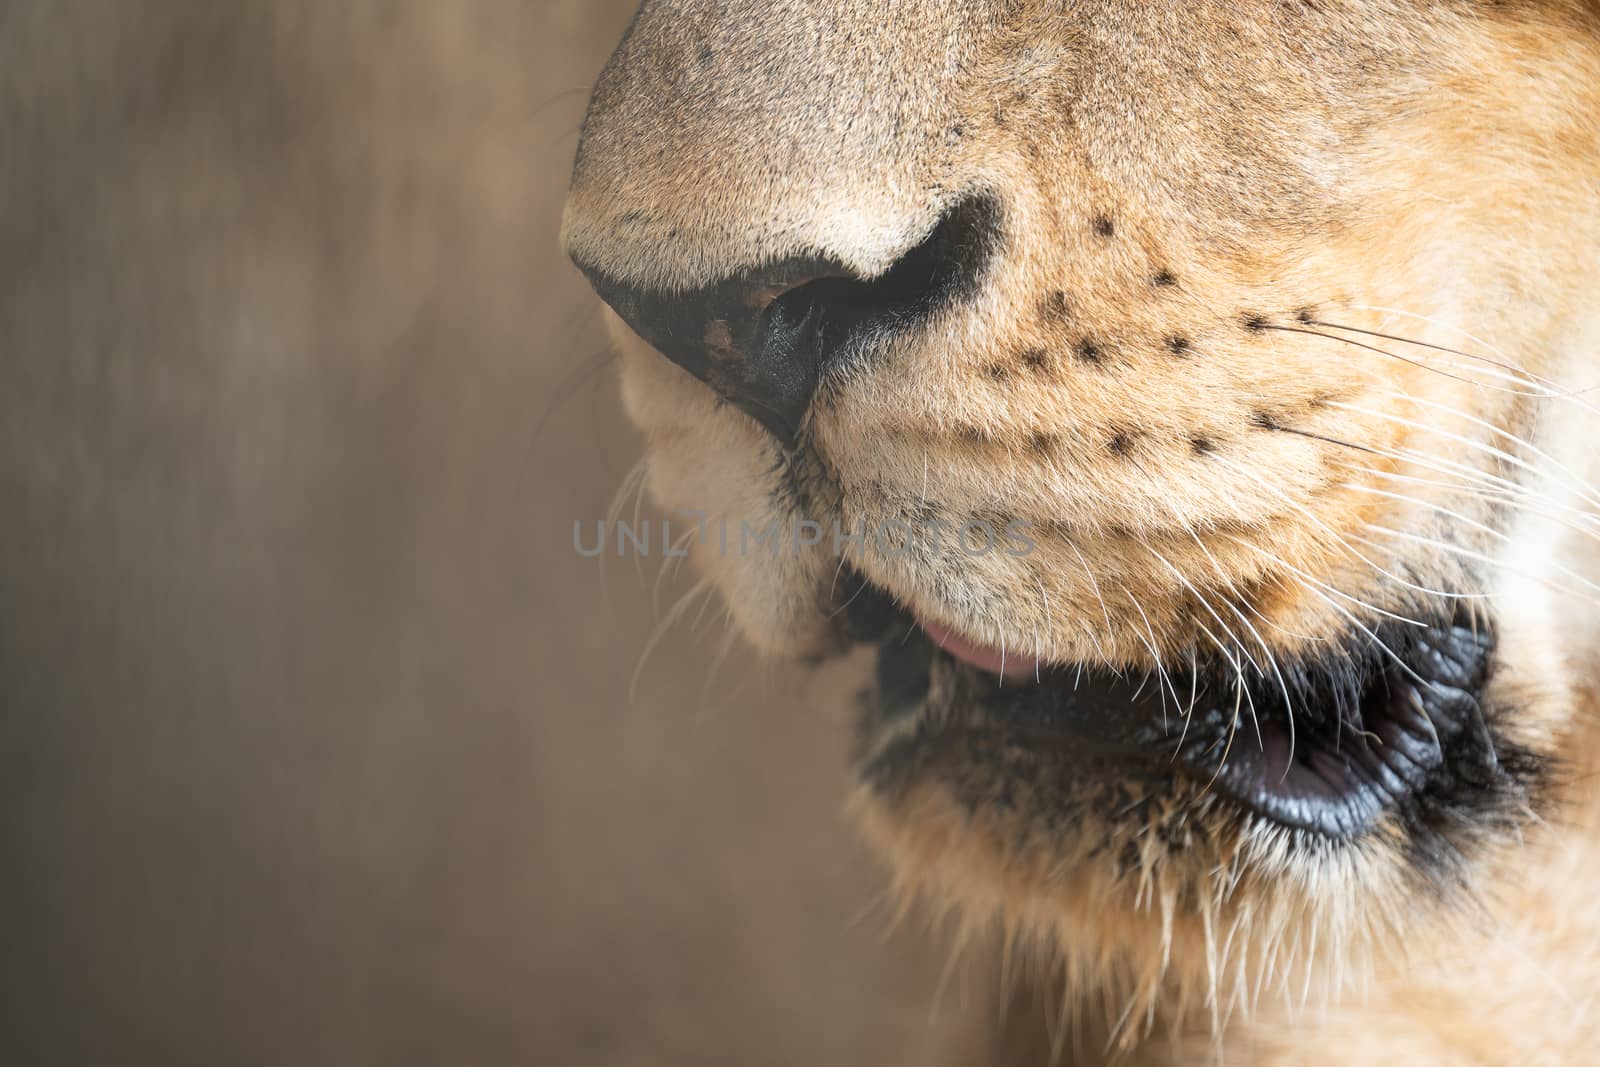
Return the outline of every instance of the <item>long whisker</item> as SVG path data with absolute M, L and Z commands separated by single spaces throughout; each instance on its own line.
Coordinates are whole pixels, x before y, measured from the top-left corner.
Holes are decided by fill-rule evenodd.
M 1525 368 L 1465 351 L 1398 335 L 1323 321 L 1312 318 L 1301 320 L 1310 325 L 1368 336 L 1416 346 L 1468 359 L 1499 368 L 1518 378 L 1522 378 L 1536 384 L 1540 384 Z
M 1454 442 L 1479 451 L 1519 469 L 1542 478 L 1549 478 L 1548 474 L 1526 461 L 1503 450 L 1474 439 L 1392 413 L 1379 411 L 1330 400 L 1328 406 L 1374 418 L 1381 419 L 1428 433 L 1432 433 Z M 1570 486 L 1591 503 L 1600 506 L 1600 492 L 1585 484 Z
M 1300 431 L 1285 427 L 1274 427 L 1280 432 L 1308 437 L 1352 450 L 1410 463 L 1425 469 L 1469 478 L 1520 496 L 1527 495 L 1527 489 L 1519 484 L 1466 465 L 1445 461 L 1411 450 L 1392 450 L 1363 445 L 1329 436 Z M 1586 522 L 1589 513 L 1576 511 Z M 1270 486 L 1262 484 L 1262 488 L 1272 491 Z M 1214 456 L 1214 460 L 1225 462 Z
M 1584 491 L 1600 495 L 1599 491 L 1584 477 L 1569 466 L 1540 448 L 1527 439 L 1461 410 L 1426 399 L 1405 394 L 1389 394 L 1439 411 L 1457 416 L 1507 439 L 1520 449 L 1524 449 L 1546 463 L 1553 469 L 1569 478 L 1570 482 L 1564 483 L 1540 469 L 1539 473 L 1541 478 L 1558 486 L 1570 488 L 1581 487 Z M 1600 520 L 1600 513 L 1594 516 Z
M 1442 459 L 1436 456 L 1410 449 L 1390 449 L 1360 445 L 1330 436 L 1316 435 L 1319 440 L 1355 451 L 1363 452 L 1415 466 L 1421 469 L 1464 479 L 1489 491 L 1505 493 L 1518 498 L 1527 497 L 1531 491 L 1522 484 L 1469 465 Z M 1590 513 L 1557 503 L 1558 507 L 1586 517 Z
M 1326 594 L 1308 585 L 1308 591 L 1319 597 L 1361 631 L 1379 649 L 1383 652 L 1404 672 L 1421 685 L 1431 690 L 1435 688 L 1433 684 L 1423 679 L 1373 631 L 1366 626 L 1352 613 Z
M 1138 542 L 1169 570 L 1211 616 L 1259 674 L 1264 676 L 1266 672 L 1224 620 L 1212 609 L 1207 599 L 1180 570 L 1144 540 L 1140 538 Z
M 1268 323 L 1261 328 L 1281 332 L 1299 334 L 1322 338 L 1386 356 L 1415 367 L 1478 388 L 1482 388 L 1524 396 L 1539 398 L 1548 398 L 1550 394 L 1526 392 L 1495 385 L 1444 370 L 1419 360 L 1395 353 L 1379 347 L 1350 338 L 1302 327 L 1292 327 Z
M 1109 615 L 1109 611 L 1096 578 L 1086 559 L 1073 541 L 1069 538 L 1064 541 L 1076 556 L 1101 609 L 1108 633 L 1113 629 Z M 1084 630 L 1093 645 L 1097 654 L 1108 667 L 1115 669 L 1114 665 L 1106 654 L 1091 628 L 1085 625 Z
M 1294 707 L 1292 698 L 1274 652 L 1256 627 L 1234 603 L 1232 599 L 1225 597 L 1221 600 L 1252 635 L 1265 655 L 1285 698 L 1285 712 L 1288 725 L 1290 758 L 1292 762 L 1295 745 Z M 1234 598 L 1244 604 L 1268 626 L 1289 634 L 1264 616 L 1239 589 L 1191 524 L 1173 502 L 1169 506 L 1178 522 L 1187 532 Z M 1308 639 L 1303 635 L 1289 633 L 1293 637 Z M 1259 721 L 1256 726 L 1259 741 L 1260 737 Z
M 1505 351 L 1492 343 L 1461 328 L 1437 318 L 1402 309 L 1367 305 L 1351 305 L 1349 309 L 1355 311 L 1367 311 L 1398 316 L 1426 323 L 1451 332 L 1509 362 L 1512 358 Z M 1559 398 L 1571 399 L 1582 408 L 1593 412 L 1598 411 L 1593 405 L 1581 399 L 1582 395 L 1592 392 L 1597 387 L 1586 387 Z M 1521 372 L 1544 384 L 1545 380 L 1526 371 Z
M 1034 580 L 1040 594 L 1042 610 L 1045 626 L 1045 642 L 1054 654 L 1056 647 L 1053 629 L 1054 621 L 1047 592 L 1041 579 L 1035 574 Z M 1039 682 L 1043 658 L 1039 640 L 1036 634 L 1035 641 L 1035 683 Z
M 1142 538 L 1138 542 L 1169 569 L 1197 600 L 1255 669 L 1258 675 L 1265 676 L 1266 672 L 1245 645 L 1209 604 L 1207 600 L 1184 574 Z M 1244 674 L 1242 666 L 1236 658 L 1229 656 L 1219 640 L 1202 623 L 1201 628 L 1233 665 L 1241 686 L 1245 688 L 1248 699 L 1248 687 L 1244 687 Z M 1264 746 L 1252 699 L 1250 708 L 1259 742 Z
M 1571 589 L 1566 589 L 1544 578 L 1507 565 L 1504 561 L 1462 546 L 1412 533 L 1393 530 L 1378 524 L 1366 523 L 1366 528 L 1382 535 L 1406 540 L 1442 551 L 1452 553 L 1462 558 L 1496 567 L 1509 573 L 1530 580 L 1567 595 L 1580 595 Z M 1600 584 L 1595 583 L 1564 568 L 1558 568 L 1584 586 L 1600 593 Z M 1589 597 L 1581 598 L 1600 605 L 1600 599 Z
M 619 517 L 628 497 L 632 496 L 635 500 L 634 511 L 636 516 L 639 508 L 638 500 L 644 493 L 648 479 L 648 457 L 641 457 L 622 480 L 607 509 L 603 530 L 616 531 Z M 609 600 L 609 586 L 607 564 L 609 553 L 603 553 L 600 558 L 600 579 L 603 599 Z M 642 564 L 636 559 L 641 587 L 643 583 Z
M 1497 507 L 1503 507 L 1530 514 L 1549 520 L 1583 537 L 1600 539 L 1600 515 L 1561 505 L 1555 505 L 1576 518 L 1561 515 L 1535 505 L 1548 503 L 1544 498 L 1533 496 L 1517 496 L 1500 491 L 1484 489 L 1458 483 L 1401 474 L 1355 463 L 1341 463 L 1337 465 L 1353 472 L 1391 481 L 1439 489 L 1452 496 L 1463 496 Z
M 1182 704 L 1170 676 L 1164 666 L 1158 647 L 1154 630 L 1145 611 L 1137 599 L 1130 591 L 1124 588 L 1122 593 L 1134 606 L 1142 619 L 1148 639 L 1144 642 L 1149 650 L 1156 667 L 1159 681 L 1164 683 L 1173 698 L 1175 709 L 1181 708 Z M 1166 692 L 1162 692 L 1163 733 L 1167 733 L 1166 704 Z
M 1244 614 L 1227 598 L 1223 598 L 1223 602 L 1239 619 L 1257 641 L 1265 655 L 1285 699 L 1285 715 L 1288 727 L 1289 745 L 1289 759 L 1292 764 L 1296 740 L 1294 720 L 1294 702 L 1275 655 L 1260 633 Z M 1189 531 L 1197 545 L 1210 561 L 1213 567 L 1231 592 L 1255 612 L 1259 613 L 1238 590 L 1214 556 L 1191 527 Z M 1273 623 L 1261 616 L 1269 626 Z M 1257 722 L 1258 741 L 1260 740 L 1259 727 Z
M 1480 531 L 1504 543 L 1514 543 L 1509 535 L 1486 524 L 1440 504 L 1417 496 L 1392 492 L 1359 482 L 1344 482 L 1341 487 L 1350 490 L 1383 497 L 1397 502 L 1414 504 L 1428 509 L 1469 527 Z M 1600 542 L 1600 532 L 1580 530 L 1574 531 Z
M 1274 495 L 1324 533 L 1347 554 L 1370 567 L 1381 575 L 1412 591 L 1449 600 L 1482 599 L 1487 593 L 1465 593 L 1431 589 L 1415 583 L 1377 563 L 1354 546 L 1349 539 L 1335 530 L 1310 510 L 1254 472 L 1217 454 L 1212 454 L 1211 460 L 1234 470 L 1243 477 L 1249 478 Z
M 645 666 L 658 645 L 673 625 L 679 622 L 696 600 L 715 588 L 712 578 L 705 578 L 696 583 L 680 598 L 658 624 L 647 641 L 631 679 L 629 689 L 629 704 L 636 703 L 638 684 Z
M 659 615 L 660 600 L 664 583 L 679 570 L 683 559 L 687 556 L 686 549 L 690 542 L 700 534 L 698 528 L 692 528 L 673 542 L 663 545 L 663 557 L 652 591 L 651 599 L 653 613 Z M 669 524 L 662 524 L 663 541 L 669 528 Z
M 1418 628 L 1429 629 L 1428 624 L 1412 618 L 1389 611 L 1344 592 L 1329 584 L 1319 580 L 1284 560 L 1278 555 L 1267 549 L 1231 534 L 1223 534 L 1231 540 L 1262 555 L 1275 564 L 1292 573 L 1303 584 L 1309 583 L 1377 615 Z

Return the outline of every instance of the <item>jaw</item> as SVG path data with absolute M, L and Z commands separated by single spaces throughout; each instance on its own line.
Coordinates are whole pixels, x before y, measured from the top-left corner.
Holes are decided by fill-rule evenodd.
M 1600 699 L 1600 543 L 1583 486 L 1600 485 L 1600 430 L 1587 403 L 1541 403 L 1537 420 L 1516 429 L 1539 449 L 1522 477 L 1535 506 L 1510 510 L 1477 579 L 1492 610 L 1493 651 L 1480 688 L 1501 787 L 1481 775 L 1484 746 L 1456 753 L 1456 807 L 1438 779 L 1431 813 L 1408 822 L 1391 809 L 1365 832 L 1342 840 L 1251 811 L 1189 766 L 1155 764 L 1129 748 L 1170 742 L 1148 711 L 1159 677 L 1144 687 L 1144 715 L 1090 724 L 1047 685 L 996 685 L 929 649 L 886 656 L 863 719 L 855 809 L 869 838 L 890 860 L 897 889 L 943 910 L 956 903 L 966 928 L 992 931 L 1005 945 L 1030 945 L 1037 981 L 1074 990 L 1067 1004 L 1094 1030 L 1128 1046 L 1159 1027 L 1214 1033 L 1265 1003 L 1334 1004 L 1372 983 L 1444 983 L 1437 960 L 1468 944 L 1477 958 L 1443 967 L 1490 986 L 1528 964 L 1483 941 L 1485 914 L 1528 950 L 1559 957 L 1564 946 L 1528 922 L 1568 928 L 1549 908 L 1590 908 L 1546 881 L 1574 864 L 1587 871 L 1598 861 L 1583 840 L 1600 828 L 1600 801 L 1586 784 L 1600 768 L 1592 717 Z M 1560 338 L 1552 370 L 1576 385 L 1600 373 L 1600 332 L 1586 326 Z M 1083 681 L 1057 678 L 1126 712 L 1144 671 L 1128 684 L 1090 670 Z M 1259 751 L 1248 732 L 1234 755 Z M 1304 1011 L 1289 1011 L 1281 1023 L 1304 1025 Z

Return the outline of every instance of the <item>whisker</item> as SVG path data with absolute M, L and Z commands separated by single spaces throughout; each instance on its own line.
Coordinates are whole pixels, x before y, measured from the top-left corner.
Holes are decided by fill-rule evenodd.
M 1509 573 L 1544 585 L 1562 594 L 1579 595 L 1573 590 L 1563 588 L 1545 579 L 1510 566 L 1502 560 L 1462 546 L 1416 534 L 1393 530 L 1377 524 L 1367 523 L 1366 528 L 1383 535 L 1402 539 L 1454 554 L 1464 558 L 1496 567 Z M 1600 585 L 1578 575 L 1563 567 L 1558 567 L 1563 573 L 1599 593 Z M 1600 604 L 1600 599 L 1586 597 L 1590 602 Z
M 1504 543 L 1514 543 L 1512 538 L 1503 532 L 1461 513 L 1420 497 L 1392 492 L 1358 482 L 1345 482 L 1340 487 L 1353 491 L 1363 492 L 1404 503 L 1416 504 L 1485 533 Z M 1600 541 L 1600 532 L 1580 530 L 1574 531 Z
M 1355 311 L 1369 311 L 1378 313 L 1395 315 L 1430 324 L 1460 336 L 1509 362 L 1511 357 L 1502 349 L 1492 343 L 1461 328 L 1437 318 L 1402 309 L 1365 305 L 1351 305 L 1349 309 Z M 1597 387 L 1585 387 L 1569 394 L 1564 398 L 1573 400 L 1585 410 L 1596 411 L 1594 406 L 1580 399 L 1582 395 L 1592 392 Z M 1528 372 L 1522 371 L 1537 380 L 1542 381 Z
M 1600 498 L 1600 491 L 1585 478 L 1560 460 L 1541 449 L 1528 439 L 1517 435 L 1488 421 L 1456 408 L 1425 398 L 1400 393 L 1388 395 L 1456 416 L 1509 440 L 1519 448 L 1524 449 L 1572 480 L 1565 485 L 1569 488 L 1580 488 L 1583 493 L 1593 494 L 1596 498 Z M 1540 477 L 1559 486 L 1565 484 L 1543 471 L 1536 469 Z
M 1530 382 L 1534 380 L 1529 372 L 1518 366 L 1472 353 L 1403 336 L 1307 318 L 1307 324 L 1324 328 L 1359 334 L 1416 346 L 1484 363 L 1501 369 L 1516 377 L 1526 377 Z
M 1081 551 L 1069 537 L 1064 541 L 1077 557 L 1100 607 L 1108 633 L 1113 629 L 1108 609 L 1097 580 Z M 1085 626 L 1084 630 L 1094 647 L 1096 652 L 1109 668 L 1115 669 L 1090 627 Z
M 1267 674 L 1245 645 L 1209 604 L 1207 600 L 1184 574 L 1144 540 L 1140 538 L 1138 542 L 1167 567 L 1190 592 L 1230 639 L 1241 655 L 1247 659 L 1261 677 Z M 1233 666 L 1236 676 L 1243 686 L 1244 670 L 1238 659 L 1229 655 L 1219 640 L 1202 624 L 1197 624 L 1212 641 Z M 1264 747 L 1261 735 L 1259 721 L 1256 717 L 1252 698 L 1250 708 L 1259 743 Z
M 1053 630 L 1054 621 L 1050 607 L 1048 595 L 1042 580 L 1034 574 L 1034 580 L 1040 594 L 1043 616 L 1045 624 L 1045 641 L 1052 651 L 1056 653 L 1056 645 Z M 1043 658 L 1036 635 L 1035 674 L 1035 681 L 1039 683 Z
M 1146 613 L 1137 599 L 1129 590 L 1123 588 L 1124 595 L 1135 607 L 1143 621 L 1148 639 L 1141 638 L 1151 653 L 1160 681 L 1164 682 L 1173 699 L 1175 709 L 1182 707 L 1182 703 L 1168 673 L 1165 668 L 1157 646 L 1156 636 Z M 1166 692 L 1162 692 L 1163 733 L 1169 732 L 1166 714 Z
M 1292 760 L 1295 744 L 1295 732 L 1293 710 L 1293 701 L 1275 655 L 1259 631 L 1235 605 L 1232 599 L 1224 597 L 1223 601 L 1255 639 L 1266 657 L 1285 697 L 1286 718 L 1288 722 L 1290 759 Z M 1176 505 L 1172 505 L 1175 516 L 1210 563 L 1233 597 L 1243 603 L 1267 625 L 1280 629 L 1257 610 L 1238 588 L 1190 523 L 1178 512 Z M 1255 726 L 1259 741 L 1261 740 L 1259 722 Z
M 1139 543 L 1162 563 L 1197 600 L 1218 624 L 1258 673 L 1264 675 L 1265 671 L 1254 658 L 1249 651 L 1223 620 L 1212 608 L 1205 597 L 1182 572 L 1143 539 L 1139 538 Z
M 692 539 L 698 536 L 700 530 L 692 528 L 674 542 L 664 546 L 663 551 L 664 557 L 661 562 L 651 596 L 653 613 L 659 615 L 660 598 L 664 583 L 673 575 L 677 573 L 682 561 L 685 557 L 682 553 Z M 669 525 L 663 524 L 662 529 L 664 537 Z
M 618 520 L 625 502 L 629 496 L 638 497 L 643 494 L 648 477 L 648 457 L 641 457 L 623 478 L 607 509 L 603 530 L 616 531 Z M 611 553 L 602 552 L 600 559 L 600 580 L 603 598 L 609 601 L 609 583 L 607 563 Z M 643 584 L 642 566 L 639 570 L 641 587 Z M 639 510 L 636 502 L 635 513 Z
M 1428 630 L 1428 624 L 1415 619 L 1386 610 L 1346 593 L 1327 583 L 1321 581 L 1289 563 L 1276 554 L 1267 549 L 1230 534 L 1223 534 L 1231 540 L 1264 556 L 1277 565 L 1289 571 L 1300 580 L 1300 584 L 1310 583 L 1346 600 L 1366 610 L 1398 622 Z
M 631 678 L 628 698 L 630 704 L 636 704 L 638 684 L 645 666 L 658 645 L 673 625 L 677 623 L 698 598 L 703 597 L 714 588 L 713 579 L 706 578 L 699 581 L 684 594 L 661 621 L 656 626 L 645 646 Z
M 1417 584 L 1389 570 L 1371 559 L 1350 543 L 1349 539 L 1335 530 L 1308 508 L 1294 500 L 1263 477 L 1245 467 L 1219 455 L 1212 455 L 1211 460 L 1234 470 L 1243 477 L 1250 479 L 1278 497 L 1289 507 L 1298 513 L 1331 538 L 1333 542 L 1352 557 L 1367 565 L 1381 575 L 1408 589 L 1428 595 L 1450 600 L 1457 600 L 1481 598 L 1488 594 L 1470 594 L 1431 589 Z
M 1356 473 L 1398 482 L 1420 485 L 1443 490 L 1447 494 L 1465 496 L 1494 506 L 1510 508 L 1549 520 L 1583 537 L 1600 539 L 1600 515 L 1557 504 L 1553 505 L 1576 516 L 1576 520 L 1536 507 L 1533 503 L 1550 503 L 1543 498 L 1512 495 L 1504 492 L 1479 488 L 1463 484 L 1400 474 L 1358 464 L 1340 462 L 1339 466 Z
M 1268 323 L 1262 325 L 1265 329 L 1322 338 L 1386 356 L 1426 371 L 1475 387 L 1510 393 L 1514 395 L 1547 398 L 1549 393 L 1529 393 L 1490 384 L 1450 372 L 1409 357 L 1388 351 L 1377 346 L 1349 338 L 1310 329 Z
M 1438 473 L 1462 476 L 1520 497 L 1528 495 L 1527 488 L 1517 483 L 1464 464 L 1455 463 L 1412 450 L 1394 450 L 1358 444 L 1338 438 L 1282 427 L 1275 427 L 1276 431 L 1314 439 L 1351 450 L 1408 463 Z M 1588 522 L 1589 513 L 1580 510 L 1567 508 Z M 1226 462 L 1214 456 L 1213 461 Z M 1262 488 L 1270 490 L 1270 486 L 1262 484 Z
M 1326 438 L 1327 442 L 1371 453 L 1437 473 L 1466 479 L 1489 492 L 1503 493 L 1518 499 L 1529 497 L 1531 491 L 1520 483 L 1466 464 L 1454 462 L 1411 449 L 1384 449 L 1362 448 L 1338 439 Z M 1556 505 L 1580 516 L 1588 516 L 1588 512 L 1560 504 Z
M 1366 626 L 1352 613 L 1327 595 L 1312 587 L 1308 587 L 1308 591 L 1321 598 L 1331 607 L 1359 629 L 1379 649 L 1383 652 L 1403 671 L 1422 686 L 1431 690 L 1435 688 L 1433 684 L 1423 679 L 1374 632 Z
M 1477 450 L 1536 476 L 1548 478 L 1546 474 L 1528 462 L 1503 450 L 1474 439 L 1388 412 L 1382 412 L 1330 400 L 1329 406 L 1374 418 L 1383 419 L 1414 429 L 1433 434 Z M 1570 487 L 1576 490 L 1590 502 L 1600 506 L 1600 494 L 1592 486 L 1578 485 Z

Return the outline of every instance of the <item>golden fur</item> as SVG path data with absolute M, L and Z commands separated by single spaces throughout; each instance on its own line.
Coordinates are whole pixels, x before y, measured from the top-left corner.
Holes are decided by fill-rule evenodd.
M 646 6 L 597 90 L 575 174 L 564 240 L 584 263 L 641 286 L 685 289 L 785 255 L 818 253 L 871 277 L 967 189 L 991 189 L 1003 204 L 1006 237 L 980 293 L 910 341 L 888 341 L 814 408 L 809 440 L 836 482 L 827 517 L 849 526 L 930 508 L 955 519 L 1003 515 L 1044 531 L 1033 555 L 891 559 L 851 549 L 851 564 L 927 618 L 1049 660 L 1146 671 L 1222 644 L 1285 658 L 1335 639 L 1355 621 L 1424 610 L 1440 588 L 1484 595 L 1501 637 L 1493 697 L 1517 710 L 1507 736 L 1560 768 L 1548 797 L 1472 847 L 1449 899 L 1419 889 L 1395 834 L 1308 856 L 1273 829 L 1221 830 L 1206 850 L 1178 856 L 1130 825 L 1042 831 L 1027 809 L 973 813 L 932 778 L 890 801 L 864 788 L 856 806 L 906 892 L 959 905 L 969 932 L 1055 990 L 1075 1027 L 1139 1063 L 1218 1055 L 1230 1063 L 1322 1063 L 1581 1063 L 1600 1039 L 1599 810 L 1592 785 L 1600 651 L 1600 393 L 1580 391 L 1600 382 L 1600 9 L 1591 3 L 969 3 L 952 0 L 791 0 L 758 6 L 670 1 Z M 649 485 L 659 503 L 758 526 L 795 517 L 796 503 L 775 488 L 774 446 L 760 427 L 620 328 L 625 402 L 649 445 Z M 778 561 L 696 549 L 744 634 L 765 651 L 805 655 L 831 647 L 826 596 L 841 559 L 829 542 Z M 1105 861 L 1108 840 L 1138 852 L 1135 875 Z

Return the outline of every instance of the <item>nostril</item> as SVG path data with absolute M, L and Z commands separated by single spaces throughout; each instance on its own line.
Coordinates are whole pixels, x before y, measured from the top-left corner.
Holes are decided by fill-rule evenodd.
M 966 198 L 944 214 L 928 236 L 876 278 L 863 279 L 834 261 L 813 258 L 793 259 L 692 291 L 677 293 L 636 289 L 584 268 L 598 293 L 641 338 L 762 423 L 783 443 L 792 445 L 820 381 L 864 350 L 868 340 L 915 326 L 938 310 L 975 292 L 999 241 L 999 207 L 991 197 Z
M 874 279 L 861 279 L 842 272 L 818 278 L 785 290 L 770 305 L 768 315 L 780 322 L 814 320 L 826 372 L 847 359 L 851 345 L 878 331 L 890 332 L 919 324 L 944 307 L 971 296 L 978 289 L 999 238 L 999 211 L 994 199 L 985 196 L 965 199 L 948 211 L 925 239 L 900 257 L 889 270 Z

